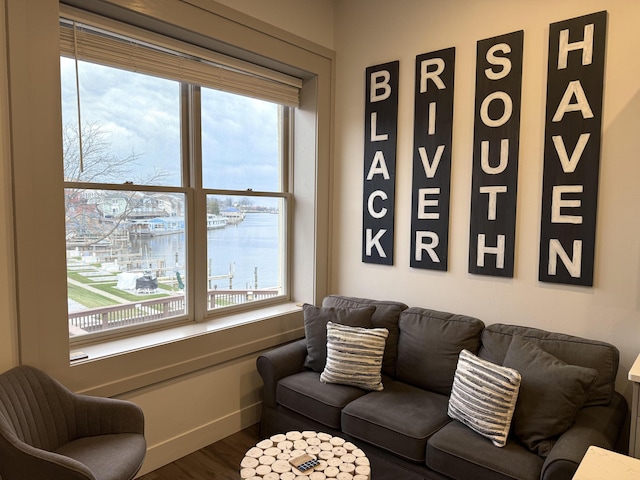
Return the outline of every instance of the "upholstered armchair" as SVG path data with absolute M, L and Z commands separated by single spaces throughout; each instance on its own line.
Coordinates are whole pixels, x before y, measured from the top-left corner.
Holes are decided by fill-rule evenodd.
M 146 453 L 143 413 L 138 406 L 128 401 L 75 394 L 44 372 L 29 366 L 18 366 L 0 375 L 0 477 L 4 480 L 132 480 L 140 468 Z

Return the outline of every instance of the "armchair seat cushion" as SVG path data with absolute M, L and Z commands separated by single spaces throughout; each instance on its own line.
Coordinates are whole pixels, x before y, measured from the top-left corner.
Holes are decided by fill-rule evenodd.
M 132 479 L 141 467 L 146 449 L 146 443 L 143 435 L 132 433 L 122 433 L 120 434 L 111 434 L 80 438 L 65 444 L 56 450 L 56 453 L 75 459 L 85 465 L 93 472 L 97 480 L 113 480 Z

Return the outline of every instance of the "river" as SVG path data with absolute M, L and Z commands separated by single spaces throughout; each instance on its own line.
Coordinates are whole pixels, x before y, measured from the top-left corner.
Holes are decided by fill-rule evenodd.
M 252 288 L 272 288 L 281 286 L 279 236 L 280 232 L 279 215 L 268 213 L 248 213 L 242 222 L 234 225 L 230 224 L 222 228 L 207 231 L 207 268 L 211 268 L 210 276 L 226 276 L 222 278 L 214 278 L 210 280 L 210 288 L 229 289 L 229 271 L 233 272 L 233 288 L 239 289 Z M 131 253 L 138 253 L 150 260 L 165 259 L 168 271 L 175 270 L 176 261 L 181 274 L 185 279 L 185 233 L 131 239 Z M 256 283 L 256 267 L 257 269 L 257 286 Z

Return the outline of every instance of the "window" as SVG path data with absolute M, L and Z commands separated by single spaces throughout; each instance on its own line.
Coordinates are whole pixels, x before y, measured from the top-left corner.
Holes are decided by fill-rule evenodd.
M 64 17 L 61 21 L 61 83 L 67 282 L 69 333 L 72 341 L 164 323 L 197 320 L 222 312 L 261 306 L 288 298 L 288 230 L 292 198 L 289 187 L 290 141 L 293 108 L 297 105 L 299 80 L 256 67 L 222 64 L 214 53 L 154 36 L 150 41 L 144 33 L 128 27 L 118 31 Z
M 196 7 L 195 2 L 166 0 L 161 8 L 148 10 L 154 2 L 104 2 L 7 0 L 6 19 L 10 117 L 7 145 L 11 146 L 12 191 L 14 218 L 15 281 L 18 351 L 20 361 L 45 369 L 76 391 L 104 396 L 117 395 L 254 354 L 303 335 L 302 316 L 298 303 L 318 301 L 330 292 L 329 252 L 332 107 L 332 81 L 335 59 L 333 51 L 294 40 L 267 25 L 257 25 L 243 17 L 229 18 L 229 9 L 211 1 Z M 252 74 L 231 93 L 247 96 L 253 91 L 268 95 L 262 99 L 282 106 L 283 122 L 293 123 L 293 135 L 281 141 L 288 150 L 292 167 L 282 174 L 283 192 L 254 191 L 252 196 L 276 197 L 284 209 L 281 229 L 287 232 L 281 240 L 287 254 L 283 296 L 225 308 L 207 310 L 207 244 L 195 238 L 206 238 L 207 195 L 250 197 L 247 191 L 220 192 L 211 184 L 199 189 L 195 170 L 183 151 L 193 149 L 184 138 L 180 138 L 180 185 L 161 186 L 162 193 L 184 198 L 187 227 L 186 263 L 187 313 L 182 317 L 111 330 L 114 335 L 96 333 L 69 338 L 64 194 L 65 188 L 130 192 L 153 192 L 158 186 L 137 184 L 66 184 L 63 173 L 60 56 L 74 58 L 72 36 L 59 40 L 70 29 L 60 29 L 60 16 L 87 24 L 98 25 L 122 38 L 131 38 L 206 60 L 202 66 L 216 63 L 231 68 L 233 62 L 213 51 L 252 63 L 235 68 Z M 137 73 L 190 85 L 192 98 L 204 88 L 224 90 L 209 82 L 228 80 L 228 75 L 200 75 L 200 81 L 166 75 L 172 63 L 162 64 L 165 75 L 138 69 Z M 87 43 L 78 42 L 78 60 L 133 72 L 113 58 L 85 59 Z M 273 85 L 288 85 L 292 76 L 302 80 L 287 99 L 273 97 Z M 180 87 L 180 125 L 192 120 L 183 109 L 185 88 Z M 69 350 L 86 352 L 88 360 L 69 363 Z M 81 5 L 92 12 L 78 10 L 63 3 Z M 181 75 L 196 73 L 196 68 L 181 69 Z M 118 53 L 116 47 L 91 50 Z M 244 88 L 261 79 L 265 85 Z M 265 285 L 259 272 L 258 289 Z M 153 69 L 159 62 L 147 62 Z M 112 201 L 112 213 L 119 201 Z

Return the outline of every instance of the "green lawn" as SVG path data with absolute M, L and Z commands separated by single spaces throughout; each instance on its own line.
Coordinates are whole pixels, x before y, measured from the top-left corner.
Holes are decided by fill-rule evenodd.
M 79 286 L 68 284 L 68 297 L 73 300 L 83 305 L 88 308 L 97 308 L 115 305 L 118 303 L 113 300 L 93 292 L 87 290 Z

